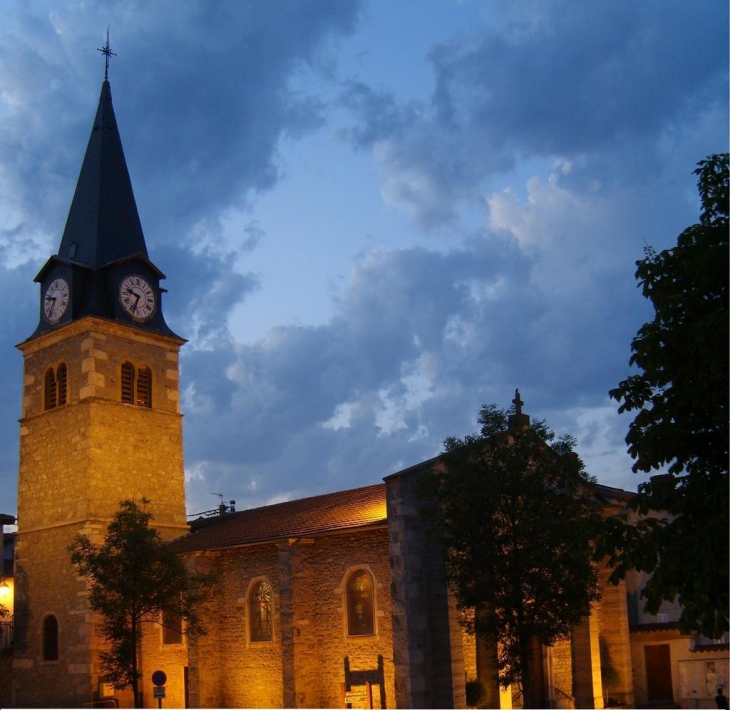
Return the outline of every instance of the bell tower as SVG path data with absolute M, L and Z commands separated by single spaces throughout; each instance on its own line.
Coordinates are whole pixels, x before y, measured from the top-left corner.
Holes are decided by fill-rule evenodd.
M 18 706 L 79 707 L 98 698 L 100 675 L 98 652 L 104 647 L 87 602 L 87 585 L 71 564 L 68 546 L 80 532 L 99 543 L 121 500 L 149 498 L 155 527 L 169 539 L 187 533 L 182 444 L 182 416 L 179 410 L 179 349 L 185 341 L 170 330 L 164 319 L 162 304 L 164 274 L 150 261 L 115 118 L 109 81 L 105 76 L 94 122 L 58 253 L 50 257 L 34 280 L 40 284 L 39 321 L 32 335 L 18 346 L 24 357 L 24 379 L 20 442 L 16 576 L 16 635 L 13 663 L 14 704 Z

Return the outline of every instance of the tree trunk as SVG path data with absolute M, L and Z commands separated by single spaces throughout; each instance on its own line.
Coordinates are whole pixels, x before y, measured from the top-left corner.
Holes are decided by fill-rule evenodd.
M 134 708 L 143 708 L 141 695 L 139 687 L 138 658 L 138 637 L 137 639 L 138 626 L 136 620 L 132 620 L 132 688 L 134 699 Z
M 523 708 L 528 709 L 534 708 L 533 679 L 533 664 L 532 651 L 530 639 L 520 639 L 520 651 L 522 667 L 522 676 L 521 680 L 523 700 Z

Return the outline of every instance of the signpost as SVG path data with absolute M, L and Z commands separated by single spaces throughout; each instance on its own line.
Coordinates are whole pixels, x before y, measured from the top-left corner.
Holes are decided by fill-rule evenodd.
M 162 699 L 166 697 L 165 688 L 165 684 L 167 680 L 167 677 L 164 671 L 160 670 L 156 670 L 152 675 L 152 682 L 155 687 L 153 690 L 153 697 L 158 698 L 158 708 L 162 708 Z
M 346 684 L 342 682 L 341 691 L 341 697 L 343 701 L 348 707 L 373 708 L 372 693 L 372 683 L 366 682 L 364 686 L 357 686 L 346 691 Z

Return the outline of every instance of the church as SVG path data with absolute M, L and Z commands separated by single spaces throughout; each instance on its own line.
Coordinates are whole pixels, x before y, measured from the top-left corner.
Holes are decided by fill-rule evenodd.
M 444 574 L 443 562 L 419 514 L 422 492 L 419 482 L 438 463 L 434 459 L 384 477 L 383 483 L 239 512 L 228 512 L 187 525 L 178 355 L 186 340 L 170 330 L 164 318 L 162 272 L 149 258 L 112 104 L 111 86 L 106 76 L 58 253 L 50 257 L 35 278 L 40 287 L 39 322 L 28 339 L 18 345 L 24 359 L 18 499 L 18 530 L 14 540 L 14 607 L 12 644 L 3 650 L 0 701 L 3 707 L 132 707 L 131 693 L 114 691 L 101 672 L 99 623 L 89 609 L 87 584 L 70 562 L 67 547 L 79 533 L 99 543 L 121 500 L 149 498 L 156 529 L 193 569 L 218 571 L 217 595 L 202 612 L 207 634 L 193 641 L 174 623 L 147 626 L 141 647 L 145 707 L 467 707 L 467 682 L 479 679 L 487 692 L 484 707 L 520 707 L 517 689 L 499 689 L 491 671 L 494 655 L 464 631 Z M 608 569 L 600 569 L 603 596 L 567 641 L 533 649 L 539 668 L 535 691 L 545 707 L 629 707 L 648 702 L 704 703 L 706 695 L 686 695 L 696 685 L 704 692 L 711 666 L 715 682 L 727 680 L 727 644 L 694 648 L 676 629 L 678 611 L 669 604 L 663 618 L 648 618 L 638 610 L 639 576 L 608 586 Z M 606 514 L 623 509 L 631 493 L 598 485 L 595 493 Z

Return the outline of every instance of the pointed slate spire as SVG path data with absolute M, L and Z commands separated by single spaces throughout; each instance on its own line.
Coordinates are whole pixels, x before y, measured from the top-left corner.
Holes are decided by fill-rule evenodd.
M 58 256 L 94 269 L 118 260 L 141 254 L 147 257 L 147 250 L 113 108 L 110 84 L 106 79 L 102 86 L 98 108 L 63 235 Z
M 166 276 L 150 261 L 113 108 L 109 81 L 105 77 L 96 114 L 58 253 L 50 257 L 34 280 L 41 285 L 40 321 L 31 338 L 89 316 L 94 316 L 180 339 L 166 324 L 162 310 L 162 295 L 165 291 L 159 283 Z M 112 53 L 107 44 L 103 51 L 107 60 Z

